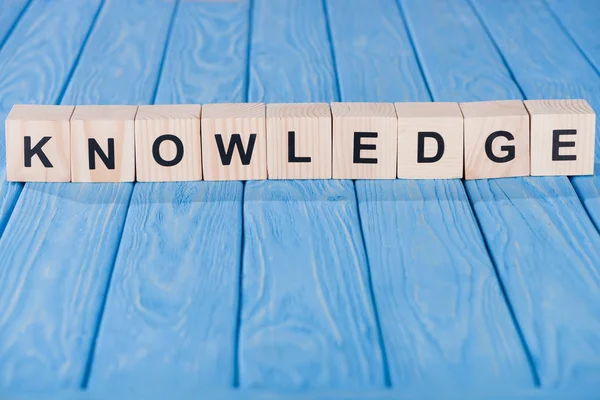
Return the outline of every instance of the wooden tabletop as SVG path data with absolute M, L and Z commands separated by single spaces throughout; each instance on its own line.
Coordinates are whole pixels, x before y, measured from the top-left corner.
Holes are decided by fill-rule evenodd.
M 361 398 L 552 398 L 556 397 L 597 398 L 600 386 L 600 177 L 533 177 L 484 180 L 356 180 L 92 184 L 6 183 L 4 137 L 1 133 L 0 154 L 0 396 L 63 398 Z M 0 115 L 3 120 L 14 103 L 61 104 L 150 104 L 226 102 L 447 101 L 554 98 L 584 98 L 600 111 L 600 1 L 591 0 L 250 0 L 246 1 L 138 0 L 2 0 L 0 6 Z

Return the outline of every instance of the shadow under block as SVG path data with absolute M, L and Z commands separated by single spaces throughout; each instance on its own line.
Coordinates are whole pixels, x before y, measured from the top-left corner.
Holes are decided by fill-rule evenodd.
M 594 173 L 595 123 L 595 113 L 589 104 L 584 100 L 526 100 L 524 103 L 530 115 L 531 131 L 531 176 L 575 175 L 590 175 Z
M 134 121 L 138 106 L 114 105 L 87 105 L 85 106 L 77 106 L 71 118 L 71 173 L 73 182 L 131 182 L 135 180 Z
M 331 108 L 333 119 L 333 179 L 396 179 L 397 141 L 397 118 L 393 103 L 332 103 Z
M 267 104 L 267 153 L 268 175 L 269 179 L 328 179 L 332 177 L 332 124 L 330 106 L 325 103 L 290 103 L 286 104 Z
M 522 102 L 518 100 L 507 100 L 503 101 L 495 101 L 460 103 L 464 118 L 464 147 L 465 179 L 476 179 L 523 176 L 528 176 L 530 171 L 529 162 L 529 115 Z
M 398 119 L 398 163 L 397 174 L 398 178 L 423 179 L 463 178 L 463 116 L 458 103 L 446 102 L 420 102 L 418 103 L 394 103 Z
M 71 177 L 70 170 L 70 126 L 69 121 L 74 109 L 74 106 L 36 105 L 14 105 L 5 121 L 7 181 L 28 182 L 36 181 L 43 182 L 69 182 Z
M 136 177 L 137 181 L 147 182 L 152 181 L 162 182 L 169 181 L 197 181 L 202 179 L 202 167 L 200 135 L 200 123 L 201 105 L 147 105 L 149 106 L 139 106 L 135 120 L 135 145 Z
M 264 103 L 232 103 L 230 104 L 208 104 L 203 106 L 201 122 L 202 162 L 205 180 L 263 180 L 267 178 L 266 129 L 265 130 L 266 108 Z

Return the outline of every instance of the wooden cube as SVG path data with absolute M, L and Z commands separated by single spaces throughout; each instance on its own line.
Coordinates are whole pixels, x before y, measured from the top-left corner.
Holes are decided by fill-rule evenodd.
M 135 178 L 134 120 L 138 106 L 77 106 L 71 118 L 71 170 L 73 182 L 133 182 Z
M 390 103 L 332 103 L 331 107 L 333 119 L 333 178 L 340 179 L 394 179 L 396 175 L 397 145 L 397 119 L 394 105 Z
M 594 173 L 595 125 L 595 114 L 592 108 L 585 100 L 528 100 L 524 102 L 530 116 L 531 130 L 531 175 L 537 176 L 556 175 L 590 175 Z
M 496 101 L 459 103 L 464 116 L 465 179 L 472 179 L 523 176 L 529 175 L 529 116 L 522 102 L 518 100 L 508 100 L 504 101 Z
M 15 105 L 10 112 L 5 123 L 7 180 L 22 182 L 40 181 L 45 182 L 70 182 L 70 128 L 69 121 L 74 109 L 74 106 L 28 105 Z
M 268 175 L 269 179 L 327 179 L 332 177 L 332 128 L 331 113 L 329 105 L 325 103 L 292 103 L 288 104 L 267 104 L 267 153 Z
M 267 179 L 266 133 L 265 128 L 266 108 L 263 103 L 242 103 L 238 104 L 209 104 L 203 106 L 201 122 L 202 161 L 205 180 L 254 180 Z
M 202 168 L 200 134 L 200 121 L 201 105 L 151 105 L 149 106 L 139 106 L 135 121 L 135 142 L 136 176 L 138 181 L 196 181 L 202 179 Z
M 458 103 L 432 102 L 424 102 L 422 103 L 395 103 L 398 120 L 398 163 L 397 174 L 398 178 L 421 179 L 446 178 L 463 178 L 463 116 Z

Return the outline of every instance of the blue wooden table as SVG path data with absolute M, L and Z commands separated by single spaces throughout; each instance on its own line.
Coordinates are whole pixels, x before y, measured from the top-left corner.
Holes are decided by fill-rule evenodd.
M 497 180 L 283 181 L 93 184 L 7 183 L 5 178 L 4 131 L 0 143 L 0 398 L 81 398 L 356 399 L 471 398 L 600 398 L 600 165 L 594 177 L 509 178 Z M 225 102 L 456 101 L 537 98 L 585 98 L 600 112 L 600 0 L 252 0 L 248 1 L 84 0 L 2 0 L 0 7 L 0 116 L 3 120 L 14 103 L 67 104 L 141 104 Z

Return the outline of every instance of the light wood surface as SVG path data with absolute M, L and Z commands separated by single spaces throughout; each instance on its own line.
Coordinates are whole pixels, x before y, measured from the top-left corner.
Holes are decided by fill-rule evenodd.
M 507 101 L 495 101 L 465 102 L 460 104 L 464 117 L 464 147 L 465 179 L 474 179 L 525 176 L 529 175 L 530 170 L 529 161 L 529 116 L 522 102 L 517 100 L 509 100 Z
M 134 119 L 138 106 L 89 106 L 85 105 L 76 107 L 71 119 L 71 173 L 73 182 L 131 182 L 135 180 Z M 90 147 L 92 143 L 90 139 L 97 144 L 105 157 L 114 159 L 112 165 L 101 158 L 99 150 Z M 91 163 L 93 156 L 95 160 L 95 165 Z
M 207 104 L 203 106 L 201 124 L 201 133 L 202 143 L 204 180 L 255 180 L 267 178 L 266 130 L 265 122 L 266 116 L 266 106 L 262 103 L 224 103 L 222 104 Z M 227 155 L 222 157 L 219 150 L 219 145 Z
M 579 99 L 565 99 L 563 100 L 525 100 L 524 103 L 530 115 L 531 155 L 531 175 L 538 176 L 566 175 L 570 176 L 583 175 L 594 175 L 595 125 L 596 117 L 593 110 L 587 101 Z
M 330 107 L 327 103 L 275 103 L 267 105 L 267 153 L 268 179 L 326 179 L 332 177 L 332 123 Z M 289 143 L 291 138 L 295 139 L 293 144 Z M 295 150 L 292 154 L 290 145 Z
M 74 110 L 74 106 L 20 105 L 15 105 L 6 119 L 6 157 L 7 179 L 11 181 L 24 182 L 29 181 L 70 182 L 70 118 Z
M 443 102 L 432 102 L 412 103 L 405 102 L 401 103 L 394 103 L 398 119 L 398 159 L 397 174 L 398 178 L 421 179 L 446 178 L 463 178 L 463 116 L 457 103 Z M 418 138 L 423 134 L 423 139 Z
M 200 120 L 201 106 L 189 104 L 185 105 L 158 105 L 140 106 L 135 119 L 135 140 L 136 180 L 141 182 L 156 181 L 196 181 L 202 179 L 202 168 L 200 134 Z
M 340 179 L 396 179 L 397 141 L 397 120 L 393 103 L 345 103 L 333 102 L 331 106 L 333 121 L 333 178 Z

